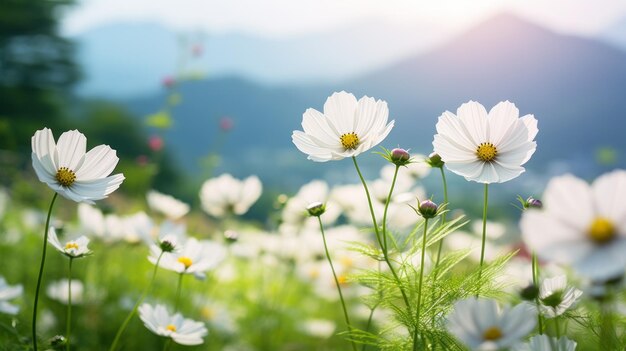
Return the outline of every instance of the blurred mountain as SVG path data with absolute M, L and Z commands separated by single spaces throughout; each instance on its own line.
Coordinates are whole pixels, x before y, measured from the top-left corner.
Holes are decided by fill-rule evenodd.
M 74 38 L 79 47 L 78 58 L 87 75 L 78 92 L 83 95 L 94 95 L 120 97 L 156 92 L 163 77 L 178 74 L 181 69 L 210 77 L 236 75 L 267 84 L 294 82 L 314 82 L 339 81 L 383 66 L 423 50 L 437 42 L 441 42 L 446 35 L 437 25 L 420 24 L 407 28 L 394 24 L 371 20 L 358 23 L 331 31 L 284 38 L 266 38 L 230 33 L 212 35 L 203 33 L 178 33 L 154 23 L 113 23 L 87 31 Z
M 593 176 L 602 169 L 595 160 L 597 150 L 626 150 L 626 123 L 622 115 L 623 88 L 626 84 L 626 53 L 599 41 L 558 34 L 508 14 L 501 14 L 490 19 L 427 54 L 418 55 L 361 77 L 341 82 L 316 85 L 286 85 L 271 87 L 236 78 L 225 78 L 185 83 L 180 87 L 184 102 L 173 111 L 177 122 L 167 136 L 169 145 L 175 149 L 186 168 L 192 166 L 199 156 L 206 153 L 212 137 L 217 134 L 217 119 L 223 115 L 233 116 L 236 124 L 223 149 L 223 169 L 245 173 L 273 172 L 290 176 L 280 181 L 302 183 L 301 177 L 323 174 L 328 180 L 346 178 L 335 162 L 333 166 L 310 163 L 291 143 L 291 130 L 300 129 L 302 111 L 309 107 L 321 110 L 326 97 L 334 91 L 345 89 L 360 97 L 365 94 L 388 101 L 392 118 L 396 119 L 396 127 L 384 143 L 389 149 L 398 145 L 425 154 L 429 154 L 438 116 L 445 110 L 455 111 L 464 101 L 477 100 L 489 108 L 498 102 L 508 99 L 517 105 L 522 115 L 532 113 L 539 120 L 538 151 L 528 165 L 530 169 L 559 173 L 568 169 L 582 176 Z M 127 102 L 140 116 L 155 112 L 165 99 L 165 92 Z M 625 157 L 618 154 L 617 162 L 607 167 L 625 166 Z
M 622 19 L 615 22 L 610 25 L 600 33 L 597 37 L 601 40 L 605 41 L 621 49 L 626 50 L 626 18 L 622 18 Z

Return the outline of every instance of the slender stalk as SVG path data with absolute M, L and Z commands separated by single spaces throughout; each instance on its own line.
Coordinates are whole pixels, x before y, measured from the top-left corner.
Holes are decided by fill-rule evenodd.
M 68 303 L 67 310 L 66 333 L 66 350 L 69 351 L 70 349 L 71 324 L 71 318 L 72 296 L 72 291 L 71 287 L 72 283 L 72 267 L 73 259 L 71 256 L 69 259 L 68 282 Z
M 180 301 L 182 288 L 183 278 L 185 274 L 184 272 L 183 272 L 179 274 L 179 276 L 176 294 L 176 298 L 175 302 L 174 313 L 178 312 Z
M 555 316 L 554 320 L 555 334 L 557 341 L 560 337 L 560 332 L 559 317 L 557 316 Z
M 391 199 L 397 178 L 398 171 L 400 166 L 396 165 L 393 178 L 387 198 L 385 203 L 383 215 L 382 230 L 382 235 L 383 239 L 382 241 L 384 245 L 382 248 L 387 255 L 388 252 L 387 239 L 386 222 L 388 209 Z
M 172 341 L 171 337 L 170 339 L 169 337 L 164 344 L 163 351 L 168 351 L 171 345 Z
M 422 240 L 421 257 L 420 270 L 418 292 L 417 298 L 416 317 L 416 322 L 413 341 L 413 350 L 416 351 L 417 349 L 417 345 L 419 325 L 419 321 L 421 309 L 422 288 L 423 284 L 424 263 L 425 257 L 427 237 L 428 218 L 424 218 L 424 231 Z
M 43 274 L 45 264 L 48 235 L 50 220 L 53 206 L 58 195 L 56 191 L 51 201 L 47 215 L 44 232 L 44 236 L 43 245 L 42 255 L 36 288 L 35 297 L 33 308 L 32 328 L 33 348 L 34 351 L 37 351 L 37 337 L 36 332 L 37 312 L 39 295 Z
M 448 198 L 447 183 L 443 167 L 439 167 L 442 178 L 444 198 L 444 203 L 447 207 L 448 202 Z M 436 277 L 437 272 L 436 268 L 439 266 L 440 261 L 444 238 L 439 240 L 439 241 L 436 259 L 435 264 L 435 275 L 434 277 L 436 281 L 437 275 Z M 446 219 L 446 212 L 444 211 L 441 215 L 441 219 L 440 226 L 444 226 Z
M 109 351 L 115 351 L 122 335 L 130 321 L 137 311 L 139 306 L 143 301 L 150 290 L 154 282 L 158 269 L 160 261 L 164 253 L 162 250 L 155 264 L 154 270 L 149 284 L 145 289 L 140 298 L 138 299 L 133 308 L 124 321 L 118 330 Z
M 350 334 L 350 339 L 353 351 L 357 350 L 355 342 L 352 339 L 352 328 L 345 302 L 339 281 L 338 280 L 328 249 L 322 222 L 320 216 L 317 216 L 323 240 L 325 252 L 328 261 L 331 268 L 338 292 L 343 310 L 344 315 Z
M 531 256 L 533 285 L 537 288 L 538 288 L 539 267 L 538 264 L 536 253 L 532 252 Z M 537 297 L 536 296 L 535 301 L 537 308 L 538 316 L 537 314 L 538 321 L 538 325 L 539 335 L 543 334 L 543 319 L 541 315 L 539 298 Z
M 383 243 L 381 239 L 380 231 L 377 223 L 375 214 L 374 212 L 370 194 L 366 183 L 359 168 L 355 157 L 353 155 L 352 159 L 356 169 L 365 191 L 373 224 L 376 236 L 381 248 L 383 248 Z M 410 315 L 412 314 L 412 310 L 409 301 L 408 297 L 398 276 L 394 268 L 389 259 L 387 251 L 383 249 L 383 257 L 392 274 L 401 293 L 409 314 Z
M 484 261 L 485 246 L 486 238 L 486 223 L 487 219 L 488 201 L 488 184 L 486 183 L 484 187 L 484 204 L 483 209 L 482 230 L 481 253 L 480 259 L 479 272 L 479 288 L 477 292 L 477 298 L 480 293 L 480 289 L 482 286 L 481 280 Z

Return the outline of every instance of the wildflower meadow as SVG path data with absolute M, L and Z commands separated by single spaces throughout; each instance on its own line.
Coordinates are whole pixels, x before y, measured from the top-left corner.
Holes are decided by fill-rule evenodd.
M 626 173 L 623 158 L 622 88 L 626 80 L 626 7 L 616 2 L 602 11 L 578 0 L 542 8 L 535 2 L 444 2 L 440 5 L 393 0 L 385 4 L 371 0 L 332 2 L 236 1 L 181 4 L 131 2 L 9 1 L 0 9 L 0 351 L 596 351 L 626 351 Z M 621 35 L 591 37 L 593 20 L 624 12 Z M 118 19 L 153 20 L 97 27 Z M 205 30 L 183 31 L 192 21 Z
M 534 140 L 541 129 L 532 113 L 521 116 L 516 104 L 504 100 L 488 110 L 475 100 L 461 104 L 455 113 L 446 110 L 437 118 L 432 150 L 386 149 L 388 133 L 397 126 L 385 101 L 341 91 L 328 96 L 322 110 L 304 109 L 301 130 L 292 131 L 293 145 L 312 162 L 350 162 L 354 168 L 354 183 L 332 186 L 322 179 L 303 184 L 298 192 L 285 198 L 276 212 L 279 225 L 272 229 L 240 219 L 261 196 L 264 186 L 255 174 L 240 180 L 226 173 L 206 180 L 197 191 L 199 207 L 151 189 L 142 201 L 127 204 L 117 193 L 128 177 L 115 171 L 119 158 L 108 144 L 88 148 L 88 137 L 77 130 L 59 132 L 43 127 L 31 136 L 33 183 L 42 208 L 14 201 L 11 189 L 2 190 L 3 222 L 1 298 L 3 350 L 127 350 L 178 349 L 217 350 L 291 350 L 318 349 L 351 350 L 545 350 L 625 349 L 623 279 L 624 275 L 626 170 L 613 170 L 589 183 L 571 174 L 551 178 L 543 194 L 520 194 L 518 200 L 520 237 L 498 241 L 505 229 L 491 216 L 489 198 L 499 184 L 524 175 L 524 164 L 542 150 Z M 460 196 L 446 183 L 450 177 L 460 177 L 483 190 L 481 218 L 470 218 L 450 200 Z M 373 180 L 359 168 L 360 154 L 377 153 L 381 175 Z M 426 190 L 421 182 L 426 177 L 440 178 L 439 188 Z M 108 200 L 112 201 L 105 212 L 97 204 Z

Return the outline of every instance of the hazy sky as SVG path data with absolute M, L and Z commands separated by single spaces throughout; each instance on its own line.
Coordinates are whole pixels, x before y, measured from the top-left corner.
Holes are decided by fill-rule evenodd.
M 213 32 L 227 32 L 234 31 L 272 37 L 291 36 L 309 32 L 329 30 L 362 20 L 378 19 L 408 26 L 417 23 L 433 24 L 455 32 L 497 12 L 506 10 L 526 17 L 559 31 L 587 35 L 601 31 L 615 21 L 626 18 L 626 1 L 622 0 L 419 0 L 79 0 L 78 5 L 65 15 L 62 32 L 72 35 L 108 22 L 125 21 L 155 21 L 177 29 L 190 30 L 203 29 Z

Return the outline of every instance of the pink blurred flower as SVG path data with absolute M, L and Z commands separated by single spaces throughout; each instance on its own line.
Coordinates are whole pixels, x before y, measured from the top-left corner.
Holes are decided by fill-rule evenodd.
M 234 125 L 234 121 L 229 117 L 225 116 L 220 119 L 220 121 L 219 125 L 222 130 L 226 132 L 230 131 L 233 127 Z
M 146 166 L 149 162 L 149 158 L 145 155 L 138 155 L 136 159 L 136 163 L 140 166 Z
M 192 53 L 194 57 L 198 57 L 202 55 L 203 53 L 203 46 L 200 44 L 194 44 L 192 47 Z
M 171 76 L 167 76 L 163 78 L 162 83 L 162 84 L 165 88 L 169 88 L 173 87 L 176 82 L 175 78 Z
M 163 147 L 163 140 L 161 137 L 157 136 L 151 136 L 148 143 L 151 150 L 156 152 L 157 151 L 161 150 Z

